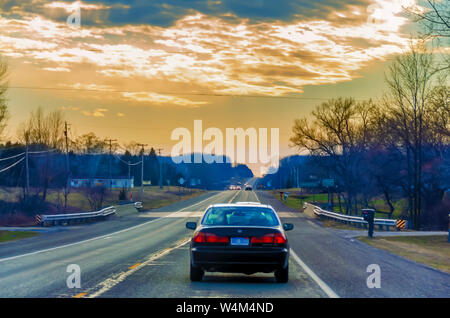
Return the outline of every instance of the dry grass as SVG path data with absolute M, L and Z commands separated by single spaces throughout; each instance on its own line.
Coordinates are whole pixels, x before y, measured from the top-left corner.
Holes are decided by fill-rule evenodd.
M 143 209 L 154 209 L 162 207 L 179 201 L 189 199 L 205 193 L 203 190 L 182 188 L 178 187 L 165 187 L 162 189 L 156 186 L 154 187 L 146 187 L 143 193 L 140 189 L 134 189 L 132 192 L 134 202 L 135 201 L 139 201 L 143 202 Z
M 447 242 L 447 236 L 443 235 L 441 236 L 408 236 L 386 237 L 379 237 L 372 239 L 365 237 L 358 238 L 363 242 L 414 261 L 425 264 L 431 267 L 450 273 L 450 243 Z
M 339 222 L 331 220 L 323 219 L 325 220 L 321 220 L 321 224 L 325 227 L 337 229 L 350 230 L 364 230 L 364 228 L 362 228 L 348 224 L 346 224 Z

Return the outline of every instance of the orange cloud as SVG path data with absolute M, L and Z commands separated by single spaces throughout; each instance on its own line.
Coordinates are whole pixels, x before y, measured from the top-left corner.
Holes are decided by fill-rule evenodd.
M 62 23 L 50 21 L 36 14 L 29 14 L 20 19 L 11 19 L 0 17 L 0 53 L 11 57 L 40 65 L 41 69 L 55 73 L 73 71 L 80 67 L 87 68 L 98 82 L 89 85 L 102 91 L 123 89 L 115 85 L 103 86 L 100 82 L 113 82 L 118 79 L 127 83 L 145 82 L 148 87 L 163 86 L 165 92 L 172 91 L 166 88 L 183 86 L 189 88 L 184 92 L 239 95 L 251 94 L 277 96 L 301 92 L 304 85 L 317 85 L 347 81 L 358 76 L 357 72 L 370 62 L 400 53 L 408 44 L 409 37 L 401 33 L 401 29 L 408 21 L 400 15 L 402 6 L 412 4 L 409 0 L 388 1 L 384 0 L 374 0 L 368 8 L 349 6 L 347 11 L 334 13 L 328 20 L 317 20 L 284 22 L 280 21 L 255 23 L 241 20 L 237 23 L 231 23 L 221 18 L 194 13 L 179 20 L 172 26 L 165 28 L 147 25 L 133 26 L 129 25 L 100 28 L 85 26 L 75 30 Z M 158 105 L 177 105 L 195 108 L 205 103 L 140 88 L 129 92 L 121 93 L 121 98 Z M 69 10 L 69 3 L 59 1 L 50 3 L 48 7 Z M 92 10 L 101 10 L 101 5 L 81 4 Z M 81 88 L 82 84 L 70 82 L 70 75 L 65 85 Z

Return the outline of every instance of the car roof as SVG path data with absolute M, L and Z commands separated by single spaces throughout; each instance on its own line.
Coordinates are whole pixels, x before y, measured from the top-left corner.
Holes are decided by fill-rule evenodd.
M 235 203 L 227 203 L 215 204 L 211 205 L 206 209 L 201 218 L 201 222 L 203 222 L 204 217 L 205 217 L 208 210 L 213 207 L 254 207 L 267 208 L 271 209 L 274 213 L 280 224 L 281 224 L 281 221 L 277 213 L 274 208 L 270 205 L 265 205 L 258 202 L 239 202 Z
M 249 206 L 258 207 L 269 208 L 273 209 L 272 206 L 268 205 L 265 205 L 258 202 L 239 202 L 235 203 L 227 203 L 215 204 L 208 206 L 211 207 L 237 207 L 242 206 L 240 207 Z

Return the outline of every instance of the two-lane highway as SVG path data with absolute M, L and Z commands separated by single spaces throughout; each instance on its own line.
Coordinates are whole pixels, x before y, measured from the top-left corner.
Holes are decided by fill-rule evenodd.
M 291 211 L 266 192 L 240 191 L 225 191 L 211 193 L 147 213 L 136 213 L 108 221 L 47 234 L 34 238 L 4 244 L 0 244 L 0 297 L 339 297 L 448 297 L 450 293 L 450 275 L 432 269 L 376 249 L 355 240 L 345 239 L 334 234 L 332 230 L 321 227 L 299 213 Z M 276 284 L 273 274 L 256 274 L 248 276 L 238 274 L 206 273 L 204 281 L 192 283 L 189 279 L 189 263 L 188 240 L 193 233 L 185 228 L 185 223 L 190 220 L 197 221 L 202 212 L 211 204 L 243 201 L 255 201 L 273 205 L 285 222 L 295 223 L 295 229 L 287 234 L 291 245 L 290 279 L 288 284 Z M 367 266 L 374 263 L 381 267 L 381 289 L 371 289 L 367 287 Z M 68 289 L 66 281 L 70 274 L 66 271 L 69 264 L 77 264 L 81 270 L 81 288 Z

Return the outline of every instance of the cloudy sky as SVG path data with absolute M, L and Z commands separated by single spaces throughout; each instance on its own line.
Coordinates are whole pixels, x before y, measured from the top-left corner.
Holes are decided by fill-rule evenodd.
M 413 5 L 415 0 L 301 0 L 254 0 L 250 1 L 234 0 L 170 0 L 166 1 L 146 0 L 80 1 L 0 0 L 0 53 L 10 64 L 9 93 L 11 117 L 9 131 L 13 137 L 19 123 L 27 118 L 29 111 L 39 106 L 49 109 L 62 109 L 71 125 L 73 135 L 93 131 L 99 136 L 118 139 L 122 142 L 136 141 L 163 148 L 167 155 L 175 142 L 170 140 L 171 131 L 178 127 L 193 128 L 194 119 L 203 119 L 203 127 L 234 128 L 280 128 L 280 150 L 283 155 L 295 153 L 289 146 L 289 138 L 294 118 L 308 114 L 314 106 L 329 98 L 340 96 L 352 96 L 359 99 L 381 96 L 384 88 L 384 71 L 394 56 L 403 52 L 407 46 L 413 28 L 401 7 Z M 78 7 L 80 11 L 80 27 L 67 23 L 67 18 L 76 12 Z

